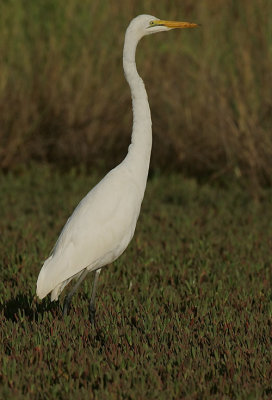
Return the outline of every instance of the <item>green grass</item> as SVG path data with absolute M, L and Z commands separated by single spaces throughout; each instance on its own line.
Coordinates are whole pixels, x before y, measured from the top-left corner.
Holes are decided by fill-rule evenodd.
M 48 255 L 64 222 L 80 199 L 99 178 L 97 174 L 89 175 L 83 171 L 58 172 L 48 167 L 34 166 L 31 170 L 15 174 L 1 175 L 0 216 L 1 279 L 0 398 L 9 399 L 182 399 L 268 399 L 272 397 L 272 373 L 271 356 L 272 322 L 271 261 L 272 231 L 272 191 L 264 192 L 259 202 L 254 201 L 239 187 L 220 187 L 185 179 L 181 175 L 153 176 L 149 181 L 134 239 L 122 257 L 102 272 L 98 292 L 96 326 L 89 325 L 87 308 L 91 285 L 91 275 L 74 298 L 71 314 L 63 320 L 59 303 L 51 304 L 48 299 L 42 302 L 35 299 L 35 284 L 42 262 Z

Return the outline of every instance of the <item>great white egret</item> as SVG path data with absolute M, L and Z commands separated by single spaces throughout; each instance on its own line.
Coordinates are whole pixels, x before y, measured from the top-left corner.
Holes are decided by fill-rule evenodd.
M 51 292 L 51 301 L 57 300 L 63 289 L 72 279 L 76 278 L 77 282 L 64 301 L 64 315 L 68 312 L 73 295 L 89 271 L 95 271 L 95 276 L 89 308 L 90 321 L 94 321 L 95 311 L 94 299 L 98 278 L 102 267 L 116 260 L 126 249 L 133 236 L 146 186 L 152 143 L 152 126 L 150 110 L 147 95 L 144 84 L 136 69 L 135 56 L 136 48 L 140 39 L 146 35 L 178 28 L 193 28 L 199 26 L 193 23 L 161 20 L 153 16 L 147 15 L 139 15 L 131 21 L 126 32 L 123 53 L 123 65 L 125 76 L 130 87 L 133 107 L 133 125 L 131 141 L 127 155 L 123 161 L 106 175 L 80 202 L 65 225 L 49 257 L 44 263 L 37 280 L 37 296 L 41 299 Z

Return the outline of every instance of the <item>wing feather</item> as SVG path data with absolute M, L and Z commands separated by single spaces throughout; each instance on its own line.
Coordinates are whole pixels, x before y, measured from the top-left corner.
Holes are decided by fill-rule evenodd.
M 40 298 L 44 297 L 58 285 L 62 282 L 77 274 L 82 270 L 88 267 L 91 270 L 101 267 L 113 261 L 125 250 L 133 235 L 140 210 L 142 198 L 138 193 L 137 187 L 128 175 L 120 172 L 120 169 L 113 170 L 81 200 L 71 216 L 67 221 L 55 245 L 51 255 L 45 262 L 40 272 L 37 283 L 37 294 Z

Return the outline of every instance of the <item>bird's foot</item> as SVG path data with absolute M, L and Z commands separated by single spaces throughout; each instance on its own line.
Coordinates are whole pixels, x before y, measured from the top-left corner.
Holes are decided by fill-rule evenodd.
M 91 324 L 94 324 L 95 322 L 95 314 L 96 312 L 95 305 L 91 303 L 89 306 L 89 320 Z

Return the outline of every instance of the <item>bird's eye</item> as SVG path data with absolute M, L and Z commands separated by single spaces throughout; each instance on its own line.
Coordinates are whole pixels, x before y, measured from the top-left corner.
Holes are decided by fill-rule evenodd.
M 156 25 L 155 24 L 155 22 L 154 21 L 150 21 L 149 25 L 152 26 Z

